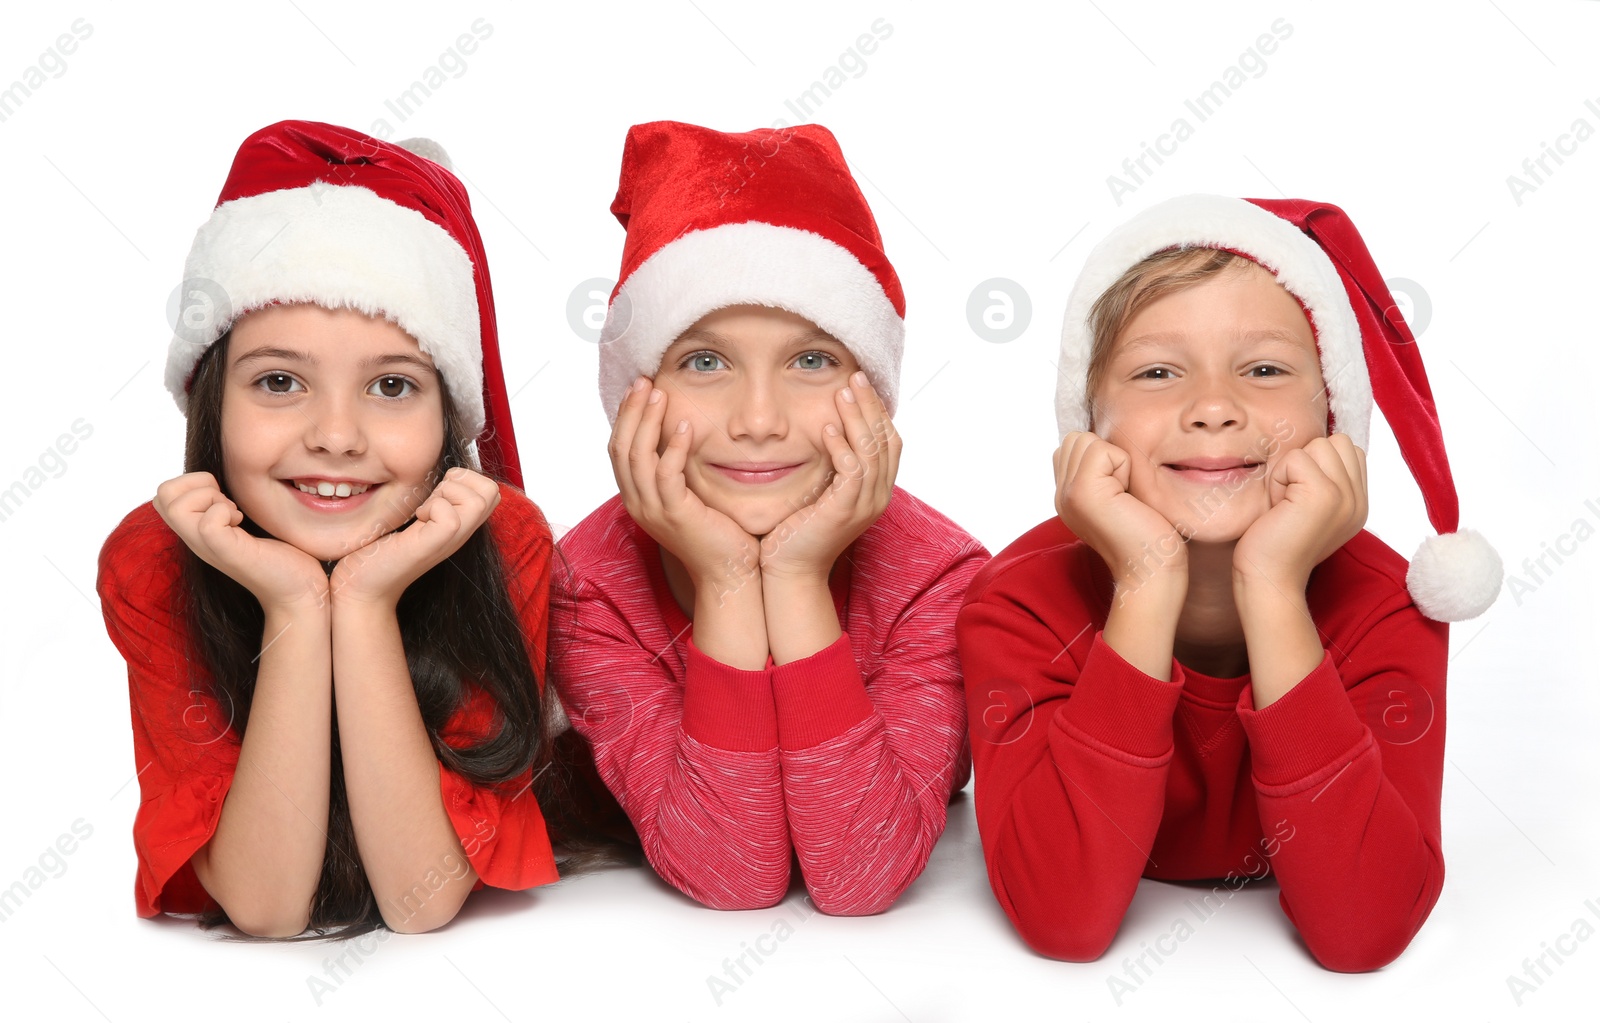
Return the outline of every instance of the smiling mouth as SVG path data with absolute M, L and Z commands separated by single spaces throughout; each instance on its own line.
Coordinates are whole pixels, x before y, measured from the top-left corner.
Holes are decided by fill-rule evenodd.
M 711 467 L 726 476 L 740 482 L 751 483 L 763 483 L 777 480 L 799 468 L 803 463 L 745 462 L 741 463 L 711 463 Z
M 365 493 L 373 484 L 367 483 L 353 483 L 346 481 L 335 482 L 326 480 L 305 479 L 286 480 L 302 493 L 319 498 L 348 498 Z
M 1228 472 L 1237 470 L 1252 471 L 1265 464 L 1260 462 L 1202 460 L 1194 463 L 1167 463 L 1165 467 L 1177 471 L 1212 472 Z

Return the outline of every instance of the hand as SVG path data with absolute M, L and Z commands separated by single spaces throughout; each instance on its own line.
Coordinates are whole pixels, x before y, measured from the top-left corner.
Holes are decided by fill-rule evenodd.
M 1236 579 L 1264 579 L 1287 591 L 1303 593 L 1311 571 L 1361 530 L 1368 513 L 1366 454 L 1345 434 L 1337 433 L 1327 438 L 1314 438 L 1301 449 L 1288 451 L 1268 473 L 1269 510 L 1248 528 L 1235 547 L 1233 561 Z
M 1056 509 L 1063 523 L 1100 555 L 1121 587 L 1137 585 L 1158 571 L 1187 579 L 1187 550 L 1172 522 L 1130 493 L 1131 458 L 1125 450 L 1089 432 L 1073 432 L 1065 436 L 1053 457 L 1056 480 Z
M 329 587 L 335 605 L 368 604 L 392 610 L 411 583 L 459 549 L 487 520 L 501 499 L 498 483 L 465 467 L 452 467 L 416 511 L 410 526 L 383 535 L 342 557 L 334 568 Z
M 827 577 L 840 553 L 883 514 L 891 498 L 903 441 L 865 373 L 857 371 L 849 386 L 834 396 L 842 425 L 827 424 L 822 439 L 834 466 L 830 482 L 816 500 L 796 510 L 774 528 L 761 542 L 761 566 L 764 577 Z
M 723 587 L 740 585 L 756 569 L 757 542 L 728 516 L 705 505 L 687 486 L 684 470 L 694 430 L 686 420 L 677 423 L 664 448 L 658 453 L 667 397 L 646 378 L 638 378 L 621 405 L 608 448 L 615 477 L 627 512 L 652 538 L 681 561 L 698 588 L 703 580 Z
M 310 555 L 283 541 L 253 536 L 242 528 L 243 512 L 220 489 L 215 477 L 209 472 L 192 472 L 160 484 L 153 505 L 158 514 L 198 557 L 247 588 L 264 608 L 306 605 L 319 606 L 325 597 L 328 581 L 321 564 Z

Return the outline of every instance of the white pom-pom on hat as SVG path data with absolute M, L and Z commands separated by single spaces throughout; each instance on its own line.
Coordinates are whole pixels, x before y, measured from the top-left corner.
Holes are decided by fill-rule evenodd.
M 1493 604 L 1502 586 L 1504 572 L 1501 557 L 1482 535 L 1474 530 L 1463 529 L 1456 532 L 1431 536 L 1424 540 L 1411 560 L 1407 576 L 1407 587 L 1417 607 L 1430 619 L 1448 622 L 1462 621 L 1478 617 Z

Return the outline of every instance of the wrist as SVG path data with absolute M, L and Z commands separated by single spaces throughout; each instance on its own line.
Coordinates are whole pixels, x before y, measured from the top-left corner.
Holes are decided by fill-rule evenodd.
M 1113 578 L 1113 607 L 1147 609 L 1152 613 L 1170 612 L 1175 620 L 1187 598 L 1188 588 L 1188 574 L 1186 562 L 1164 564 L 1149 572 L 1130 572 Z
M 1309 579 L 1309 571 L 1303 572 L 1292 569 L 1285 571 L 1270 571 L 1262 567 L 1251 565 L 1240 567 L 1236 565 L 1233 570 L 1232 586 L 1236 604 L 1243 615 L 1249 606 L 1266 607 L 1286 604 L 1304 607 L 1306 589 Z
M 776 588 L 784 590 L 802 590 L 819 587 L 826 590 L 833 563 L 825 565 L 797 564 L 775 561 L 761 563 L 760 573 L 764 590 L 770 591 Z
M 697 592 L 708 589 L 719 592 L 738 592 L 759 578 L 760 570 L 756 552 L 748 548 L 743 548 L 723 558 L 704 561 L 694 561 L 678 558 Z
M 275 623 L 282 627 L 291 623 L 308 624 L 327 621 L 330 615 L 331 595 L 327 586 L 314 592 L 310 588 L 303 594 L 290 597 L 278 595 L 264 599 L 258 597 L 265 619 L 269 626 Z
M 330 620 L 336 619 L 343 621 L 370 619 L 386 620 L 395 618 L 398 604 L 398 596 L 360 594 L 351 589 L 341 591 L 338 586 L 330 587 Z

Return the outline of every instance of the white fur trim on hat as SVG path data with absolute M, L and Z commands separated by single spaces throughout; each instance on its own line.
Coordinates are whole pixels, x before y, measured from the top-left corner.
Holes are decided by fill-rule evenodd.
M 676 338 L 707 313 L 732 305 L 751 304 L 780 308 L 805 317 L 845 345 L 856 356 L 892 415 L 896 406 L 905 326 L 876 276 L 847 249 L 814 232 L 751 221 L 690 232 L 659 248 L 627 278 L 610 306 L 600 339 L 600 395 L 612 422 L 630 385 L 638 376 L 655 377 L 663 354 Z
M 165 379 L 181 410 L 187 409 L 186 386 L 203 352 L 244 313 L 275 303 L 310 303 L 331 309 L 349 308 L 388 319 L 407 332 L 435 362 L 473 438 L 484 428 L 481 328 L 471 260 L 447 230 L 422 215 L 359 186 L 316 184 L 275 191 L 222 203 L 198 231 L 184 270 L 186 282 L 201 281 L 221 308 L 214 321 L 196 330 L 180 330 L 170 344 Z
M 1243 199 L 1197 194 L 1171 199 L 1150 207 L 1117 228 L 1092 251 L 1070 295 L 1062 333 L 1056 401 L 1059 434 L 1090 429 L 1087 379 L 1093 340 L 1088 317 L 1095 301 L 1131 267 L 1154 253 L 1177 247 L 1223 248 L 1245 254 L 1272 271 L 1279 282 L 1308 310 L 1319 348 L 1322 372 L 1335 428 L 1348 435 L 1357 446 L 1366 449 L 1373 398 L 1358 325 L 1336 268 L 1319 245 L 1289 222 Z

